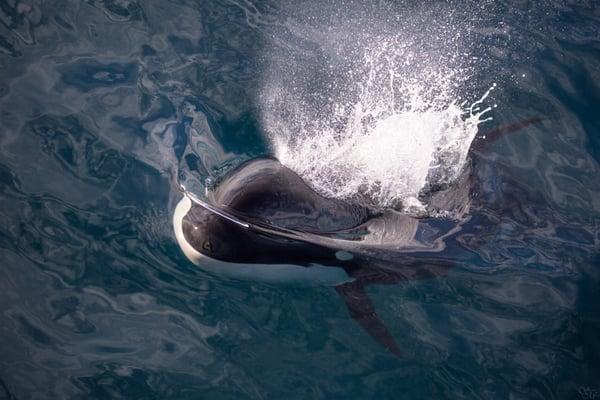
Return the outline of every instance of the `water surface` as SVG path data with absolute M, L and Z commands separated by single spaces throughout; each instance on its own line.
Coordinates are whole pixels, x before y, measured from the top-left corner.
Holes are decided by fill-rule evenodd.
M 162 399 L 231 398 L 521 398 L 533 399 L 598 398 L 600 394 L 600 229 L 600 9 L 595 2 L 462 2 L 423 6 L 407 0 L 366 6 L 353 2 L 314 3 L 233 1 L 92 1 L 0 2 L 0 398 L 158 398 Z M 324 93 L 307 108 L 317 119 L 328 114 L 329 97 L 357 98 L 354 89 L 348 61 L 330 49 L 332 37 L 344 32 L 349 43 L 356 30 L 380 36 L 396 30 L 413 39 L 405 45 L 418 54 L 465 54 L 465 60 L 438 59 L 438 66 L 450 65 L 451 94 L 472 102 L 497 83 L 488 103 L 493 120 L 479 124 L 479 132 L 535 116 L 543 120 L 499 140 L 482 153 L 474 173 L 472 215 L 461 231 L 447 240 L 445 256 L 455 266 L 447 277 L 398 285 L 369 286 L 369 295 L 405 354 L 401 360 L 391 355 L 358 326 L 333 288 L 262 284 L 212 276 L 188 262 L 176 245 L 170 217 L 180 196 L 176 185 L 181 178 L 201 187 L 240 161 L 273 153 L 273 118 L 265 118 L 265 87 L 288 71 L 303 93 Z M 335 67 L 326 75 L 318 65 L 325 58 Z M 310 124 L 301 120 L 297 132 L 309 132 Z

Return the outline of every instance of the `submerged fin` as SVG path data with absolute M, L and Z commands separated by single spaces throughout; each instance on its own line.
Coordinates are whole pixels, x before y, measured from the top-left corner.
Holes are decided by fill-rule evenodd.
M 401 357 L 402 354 L 394 339 L 384 324 L 377 315 L 374 307 L 366 292 L 363 284 L 359 281 L 354 281 L 335 287 L 336 291 L 342 296 L 350 313 L 351 317 L 357 321 L 372 337 L 396 356 Z
M 446 275 L 453 265 L 442 260 L 430 260 L 426 262 L 414 260 L 403 265 L 398 265 L 392 270 L 372 266 L 368 267 L 355 265 L 347 269 L 347 273 L 356 280 L 335 287 L 336 291 L 341 295 L 344 300 L 352 318 L 356 320 L 374 339 L 398 357 L 402 357 L 402 352 L 389 331 L 377 314 L 373 304 L 367 294 L 365 288 L 368 284 L 394 284 L 405 281 L 431 279 Z
M 471 151 L 480 151 L 484 150 L 487 145 L 496 141 L 508 134 L 517 131 L 526 127 L 530 125 L 536 124 L 542 121 L 542 118 L 536 117 L 531 118 L 527 119 L 514 123 L 500 126 L 489 131 L 483 134 L 477 136 L 474 140 L 471 146 Z

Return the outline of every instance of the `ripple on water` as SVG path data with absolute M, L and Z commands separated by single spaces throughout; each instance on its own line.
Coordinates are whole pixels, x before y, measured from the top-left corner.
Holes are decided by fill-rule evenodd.
M 598 299 L 600 226 L 599 43 L 600 18 L 595 1 L 563 2 L 464 1 L 441 5 L 348 1 L 338 3 L 279 1 L 68 1 L 62 2 L 0 2 L 0 359 L 0 398 L 459 398 L 574 398 L 598 392 Z M 202 191 L 246 158 L 274 153 L 272 134 L 294 141 L 314 132 L 341 134 L 356 110 L 382 111 L 381 121 L 412 103 L 414 112 L 426 110 L 432 97 L 471 104 L 496 82 L 497 86 L 487 99 L 494 119 L 468 128 L 481 133 L 534 116 L 542 121 L 498 140 L 473 161 L 470 211 L 459 232 L 447 238 L 441 257 L 454 266 L 447 277 L 367 288 L 378 313 L 406 354 L 399 361 L 377 345 L 353 320 L 335 291 L 327 287 L 302 288 L 233 281 L 210 275 L 189 264 L 176 245 L 171 229 L 171 213 L 179 197 L 176 175 Z M 383 160 L 394 160 L 389 143 L 375 138 L 360 147 L 384 176 Z M 290 154 L 302 168 L 312 171 L 311 159 L 327 167 L 334 152 L 319 153 L 307 145 L 307 157 Z M 282 111 L 271 115 L 287 132 L 266 123 L 265 111 Z M 349 144 L 340 156 L 361 159 Z M 424 126 L 422 119 L 411 119 L 416 133 Z M 436 113 L 432 127 L 449 122 Z M 341 173 L 336 182 L 343 189 L 348 184 Z M 366 112 L 365 125 L 377 130 Z M 407 40 L 378 41 L 390 36 Z M 404 100 L 390 107 L 389 98 Z M 274 88 L 273 97 L 260 95 Z

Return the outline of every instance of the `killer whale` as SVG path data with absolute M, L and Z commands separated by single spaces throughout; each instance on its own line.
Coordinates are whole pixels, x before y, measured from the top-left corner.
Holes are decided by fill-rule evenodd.
M 210 203 L 201 200 L 188 193 L 180 201 L 175 210 L 173 221 L 176 239 L 187 258 L 211 272 L 246 279 L 275 282 L 307 282 L 331 285 L 343 297 L 352 317 L 372 336 L 394 354 L 400 355 L 399 347 L 377 314 L 365 290 L 365 286 L 372 283 L 395 283 L 403 280 L 428 278 L 445 274 L 450 265 L 407 257 L 391 264 L 382 260 L 377 254 L 405 248 L 420 248 L 414 239 L 418 224 L 417 220 L 394 212 L 390 214 L 374 212 L 364 207 L 320 196 L 292 171 L 273 158 L 260 158 L 246 162 L 227 175 L 211 194 Z M 395 226 L 393 230 L 383 231 L 380 226 L 386 224 Z M 392 231 L 390 238 L 384 235 Z
M 319 195 L 296 174 L 273 158 L 258 158 L 246 162 L 229 172 L 203 200 L 185 191 L 174 212 L 173 225 L 177 242 L 188 259 L 209 271 L 242 279 L 276 282 L 302 282 L 331 285 L 344 300 L 350 314 L 372 337 L 396 356 L 401 356 L 400 348 L 378 315 L 366 291 L 368 284 L 388 284 L 411 280 L 433 278 L 446 275 L 452 265 L 434 253 L 443 249 L 443 238 L 455 231 L 441 232 L 433 242 L 421 239 L 432 235 L 427 233 L 428 225 L 420 219 L 401 214 L 393 210 L 374 211 L 366 207 Z M 533 119 L 493 130 L 488 135 L 495 139 L 539 120 Z M 483 141 L 474 141 L 472 150 L 481 151 Z M 447 198 L 457 198 L 455 194 L 441 197 L 441 203 L 447 203 Z M 467 189 L 457 193 L 468 194 L 468 186 L 463 183 L 460 187 Z M 464 203 L 465 199 L 458 195 L 459 201 Z M 467 171 L 465 179 L 471 177 Z

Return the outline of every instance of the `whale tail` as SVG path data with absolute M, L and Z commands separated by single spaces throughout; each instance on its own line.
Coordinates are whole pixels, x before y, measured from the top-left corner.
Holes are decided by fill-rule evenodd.
M 366 291 L 366 286 L 370 284 L 393 284 L 405 281 L 434 278 L 447 275 L 448 270 L 453 266 L 442 261 L 429 264 L 417 263 L 403 265 L 392 270 L 373 267 L 369 268 L 361 267 L 349 268 L 348 272 L 355 280 L 335 287 L 336 291 L 343 298 L 351 316 L 361 326 L 379 343 L 397 357 L 402 357 L 402 352 L 389 330 L 377 314 L 374 306 Z

